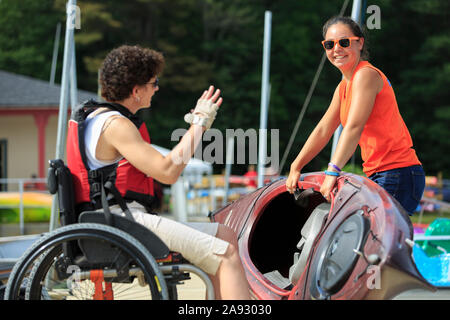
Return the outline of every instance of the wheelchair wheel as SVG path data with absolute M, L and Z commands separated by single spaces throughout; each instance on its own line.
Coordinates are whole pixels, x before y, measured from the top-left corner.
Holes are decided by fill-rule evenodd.
M 10 275 L 5 294 L 5 299 L 20 299 L 24 284 L 26 288 L 25 299 L 39 299 L 86 300 L 99 299 L 103 300 L 120 299 L 142 300 L 147 299 L 168 299 L 168 290 L 163 276 L 154 258 L 143 245 L 130 235 L 118 229 L 102 224 L 82 223 L 62 227 L 46 235 L 33 245 L 16 264 Z M 78 253 L 74 255 L 70 248 L 80 248 Z

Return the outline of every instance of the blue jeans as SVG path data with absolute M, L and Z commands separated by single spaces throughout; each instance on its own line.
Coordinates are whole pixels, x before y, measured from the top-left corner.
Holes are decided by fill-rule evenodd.
M 400 168 L 374 173 L 369 178 L 382 187 L 398 201 L 408 213 L 410 215 L 412 215 L 417 207 L 422 197 L 425 186 L 425 174 L 421 165 L 416 165 L 408 167 Z

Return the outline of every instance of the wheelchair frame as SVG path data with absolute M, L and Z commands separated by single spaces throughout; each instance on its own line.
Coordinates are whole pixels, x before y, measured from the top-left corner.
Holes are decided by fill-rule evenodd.
M 213 285 L 208 275 L 199 268 L 189 263 L 178 253 L 169 251 L 166 245 L 153 232 L 131 219 L 113 214 L 108 218 L 103 211 L 87 211 L 80 213 L 78 217 L 74 208 L 73 185 L 71 173 L 62 160 L 49 160 L 48 186 L 50 193 L 57 194 L 61 224 L 61 227 L 47 233 L 24 253 L 20 260 L 16 263 L 9 278 L 5 292 L 5 299 L 14 299 L 23 298 L 24 283 L 27 287 L 25 298 L 46 298 L 42 295 L 32 297 L 33 286 L 36 286 L 34 278 L 40 269 L 47 270 L 51 267 L 39 266 L 51 252 L 55 251 L 55 259 L 67 269 L 68 264 L 79 267 L 79 271 L 76 276 L 78 280 L 95 279 L 95 292 L 92 298 L 107 300 L 112 299 L 112 285 L 115 281 L 123 283 L 137 278 L 140 285 L 145 286 L 144 273 L 147 279 L 155 280 L 156 284 L 146 282 L 151 288 L 153 297 L 154 290 L 159 291 L 161 299 L 178 299 L 176 286 L 184 283 L 181 281 L 190 279 L 190 273 L 196 274 L 204 283 L 206 287 L 206 299 L 215 300 Z M 112 256 L 118 247 L 124 249 L 126 253 L 133 252 L 141 263 L 141 268 L 130 264 L 129 258 L 117 268 L 107 268 L 108 264 L 115 258 L 114 265 L 117 266 L 117 256 Z M 70 278 L 71 274 L 67 274 L 60 277 Z M 103 238 L 102 242 L 91 240 Z M 58 250 L 62 251 L 62 256 L 58 256 Z M 105 290 L 100 283 L 104 282 Z M 31 273 L 26 273 L 31 269 Z

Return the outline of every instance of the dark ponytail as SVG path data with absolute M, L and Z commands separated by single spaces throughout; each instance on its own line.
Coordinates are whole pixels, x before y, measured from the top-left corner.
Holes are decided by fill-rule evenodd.
M 348 17 L 339 16 L 335 16 L 331 18 L 324 24 L 323 29 L 323 38 L 325 39 L 326 34 L 329 28 L 330 27 L 335 24 L 340 23 L 347 25 L 355 36 L 362 38 L 364 38 L 364 42 L 363 47 L 361 51 L 361 60 L 369 60 L 369 56 L 367 38 L 365 35 L 365 30 L 360 27 L 352 18 Z

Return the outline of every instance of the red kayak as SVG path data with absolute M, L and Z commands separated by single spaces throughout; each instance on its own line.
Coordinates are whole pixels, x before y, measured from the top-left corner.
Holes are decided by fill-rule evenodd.
M 285 179 L 278 180 L 262 187 L 246 195 L 211 214 L 211 220 L 222 223 L 234 229 L 238 236 L 240 252 L 253 297 L 262 300 L 307 299 L 390 299 L 404 291 L 416 288 L 424 288 L 434 291 L 434 287 L 421 276 L 412 258 L 413 228 L 408 215 L 397 202 L 382 188 L 367 178 L 347 173 L 342 174 L 337 181 L 337 187 L 333 190 L 331 204 L 322 197 L 319 191 L 324 178 L 324 172 L 302 174 L 295 196 L 286 192 Z

